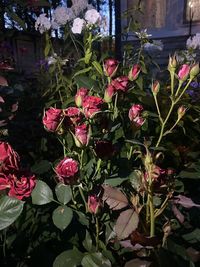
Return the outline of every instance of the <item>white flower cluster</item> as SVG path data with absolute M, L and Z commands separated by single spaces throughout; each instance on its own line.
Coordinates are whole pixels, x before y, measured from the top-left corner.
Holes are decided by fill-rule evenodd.
M 161 40 L 153 40 L 152 43 L 148 42 L 143 45 L 145 46 L 143 46 L 145 51 L 149 53 L 154 53 L 160 51 L 162 51 L 164 46 Z
M 78 18 L 77 18 L 73 21 L 73 25 L 71 29 L 74 34 L 80 34 L 85 27 L 93 27 L 93 25 L 99 25 L 101 21 L 101 16 L 99 12 L 95 9 L 93 8 L 88 10 L 87 10 L 84 16 L 84 19 Z
M 195 33 L 197 34 L 192 37 L 188 38 L 187 42 L 186 43 L 187 48 L 190 49 L 190 48 L 195 49 L 200 49 L 200 33 Z
M 41 34 L 47 31 L 51 28 L 51 23 L 47 17 L 46 18 L 46 14 L 41 14 L 37 19 L 35 24 L 35 28 L 37 31 L 38 29 Z
M 71 8 L 61 7 L 57 7 L 54 12 L 52 16 L 52 28 L 54 28 L 54 29 L 59 27 L 60 26 L 64 26 L 65 24 L 73 19 L 74 19 L 75 16 Z
M 79 14 L 88 7 L 88 0 L 72 0 L 72 9 L 75 15 L 77 16 L 81 15 Z

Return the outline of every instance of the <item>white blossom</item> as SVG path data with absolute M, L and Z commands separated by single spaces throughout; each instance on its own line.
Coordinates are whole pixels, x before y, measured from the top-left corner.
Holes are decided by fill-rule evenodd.
M 41 34 L 42 34 L 47 31 L 51 28 L 51 24 L 50 20 L 46 17 L 46 14 L 42 13 L 44 14 L 40 14 L 40 15 L 37 19 L 35 23 L 35 28 L 37 31 L 38 29 Z
M 82 31 L 85 25 L 85 20 L 80 18 L 75 18 L 77 19 L 74 19 L 72 28 L 71 29 L 74 34 L 81 34 Z
M 152 43 L 148 42 L 144 44 L 144 50 L 151 53 L 158 52 L 158 51 L 162 51 L 164 46 L 161 40 L 153 40 L 153 41 Z
M 63 7 L 59 6 L 61 7 L 57 7 L 54 12 L 52 18 L 53 16 L 53 22 L 61 26 L 65 25 L 67 22 L 73 20 L 75 16 L 72 9 L 70 8 Z
M 86 10 L 85 16 L 85 20 L 86 20 L 88 24 L 97 24 L 95 23 L 100 22 L 101 18 L 101 16 L 99 12 L 95 9 L 91 9 L 87 11 Z
M 189 48 L 196 49 L 200 49 L 200 33 L 198 33 L 192 37 L 189 37 L 187 40 L 186 45 L 189 50 Z
M 153 35 L 147 33 L 147 29 L 143 29 L 145 30 L 141 30 L 140 32 L 135 32 L 135 33 L 139 39 L 147 39 Z
M 71 7 L 73 11 L 76 16 L 79 16 L 81 12 L 82 12 L 87 8 L 88 4 L 88 0 L 72 0 L 72 7 Z

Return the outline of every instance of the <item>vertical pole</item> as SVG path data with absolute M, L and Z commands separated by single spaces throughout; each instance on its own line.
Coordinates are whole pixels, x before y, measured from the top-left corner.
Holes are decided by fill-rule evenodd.
M 113 1 L 115 2 L 115 55 L 118 60 L 121 60 L 121 41 L 122 43 L 121 36 L 121 2 L 122 1 L 118 0 Z M 124 1 L 126 0 L 121 0 Z

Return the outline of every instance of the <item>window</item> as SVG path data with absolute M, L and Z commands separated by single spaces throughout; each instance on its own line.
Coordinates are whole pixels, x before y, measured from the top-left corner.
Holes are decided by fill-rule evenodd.
M 186 22 L 195 21 L 200 21 L 200 0 L 187 0 L 186 3 Z

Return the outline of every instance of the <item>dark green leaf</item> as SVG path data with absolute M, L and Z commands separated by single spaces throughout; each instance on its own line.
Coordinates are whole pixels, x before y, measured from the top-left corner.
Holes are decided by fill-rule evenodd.
M 70 223 L 73 217 L 73 213 L 71 209 L 72 208 L 70 208 L 66 206 L 60 206 L 54 210 L 52 217 L 54 223 L 60 230 L 64 230 Z
M 83 245 L 86 250 L 86 251 L 91 252 L 93 246 L 92 245 L 92 240 L 90 235 L 87 230 L 86 233 L 85 240 L 83 241 Z
M 15 198 L 13 198 L 6 196 L 4 196 L 0 198 L 0 230 L 1 230 L 7 227 L 13 223 L 18 217 L 21 213 L 23 209 L 24 203 L 24 202 L 19 200 Z
M 45 160 L 41 160 L 40 162 L 36 163 L 32 166 L 31 171 L 36 174 L 40 174 L 39 175 L 47 172 L 51 169 L 51 165 L 49 161 Z
M 83 257 L 83 255 L 80 251 L 75 248 L 72 250 L 65 251 L 58 255 L 55 260 L 53 264 L 53 267 L 75 267 L 80 265 Z
M 53 200 L 53 195 L 52 191 L 48 185 L 44 182 L 40 180 L 38 180 L 34 189 L 32 192 L 32 203 L 37 205 L 41 205 L 49 203 Z
M 78 71 L 74 74 L 73 79 L 77 76 L 78 76 L 85 73 L 90 71 L 90 70 L 93 68 L 89 67 Z
M 92 253 L 90 254 L 86 254 L 83 258 L 81 262 L 82 266 L 85 267 L 111 267 L 111 264 L 109 260 L 104 257 L 101 253 Z
M 72 199 L 72 195 L 71 188 L 69 185 L 66 185 L 62 183 L 58 183 L 55 189 L 55 190 L 57 198 L 61 203 L 65 205 L 66 204 Z

